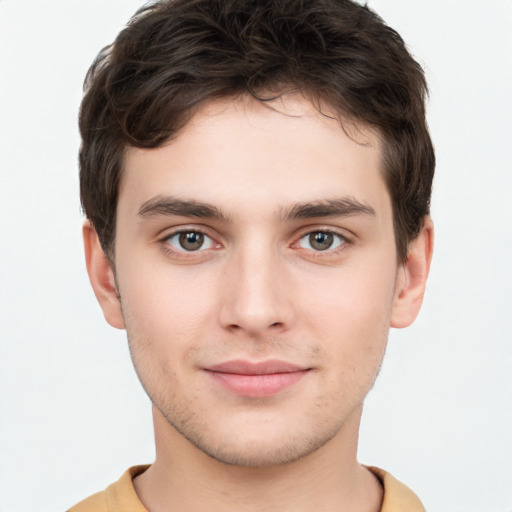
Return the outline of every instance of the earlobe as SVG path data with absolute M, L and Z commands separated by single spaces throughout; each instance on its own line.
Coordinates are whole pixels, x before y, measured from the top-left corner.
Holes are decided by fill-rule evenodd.
M 124 329 L 124 321 L 113 271 L 111 265 L 102 248 L 96 231 L 88 219 L 83 226 L 83 234 L 86 263 L 89 278 L 96 297 L 103 311 L 104 316 L 107 322 L 112 326 L 119 329 Z
M 433 250 L 434 234 L 434 228 L 431 219 L 427 218 L 422 229 L 417 237 L 409 243 L 409 252 L 407 261 L 400 266 L 397 276 L 395 293 L 391 316 L 391 327 L 400 328 L 407 327 L 414 321 L 418 314 L 422 303 L 431 262 Z

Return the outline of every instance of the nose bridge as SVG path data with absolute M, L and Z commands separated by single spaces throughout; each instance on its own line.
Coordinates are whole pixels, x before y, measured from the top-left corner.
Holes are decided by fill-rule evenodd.
M 252 335 L 262 334 L 268 329 L 285 328 L 291 320 L 289 298 L 286 293 L 286 276 L 284 271 L 283 262 L 278 252 L 270 241 L 255 236 L 234 250 L 227 273 L 226 294 L 223 303 L 222 321 L 225 326 L 232 329 L 241 329 Z

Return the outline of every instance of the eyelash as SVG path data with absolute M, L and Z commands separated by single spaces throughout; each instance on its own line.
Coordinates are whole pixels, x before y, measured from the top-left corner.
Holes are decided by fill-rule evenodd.
M 164 252 L 175 257 L 184 259 L 197 257 L 198 254 L 221 247 L 220 243 L 216 242 L 214 238 L 205 230 L 196 227 L 188 229 L 180 229 L 167 234 L 159 240 Z M 354 242 L 346 235 L 338 231 L 327 228 L 317 228 L 302 233 L 296 241 L 291 244 L 290 247 L 295 247 L 309 252 L 312 257 L 319 258 L 324 258 L 330 255 L 336 255 Z M 188 251 L 184 248 L 177 250 L 170 245 L 170 240 L 182 234 L 192 234 L 192 233 L 201 235 L 210 239 L 214 247 L 209 247 L 205 249 L 192 250 Z M 302 240 L 314 234 L 321 234 L 334 235 L 340 242 L 334 249 L 328 248 L 324 250 L 317 250 L 300 247 L 299 245 Z
M 197 257 L 197 254 L 216 248 L 214 247 L 205 249 L 193 250 L 188 251 L 183 248 L 178 250 L 171 246 L 170 242 L 173 238 L 183 234 L 198 234 L 210 239 L 213 245 L 217 247 L 221 245 L 218 243 L 204 230 L 203 230 L 196 227 L 188 229 L 180 229 L 165 235 L 160 241 L 163 251 L 175 257 L 182 258 L 184 259 Z
M 292 245 L 299 245 L 302 240 L 306 239 L 312 235 L 317 234 L 324 234 L 331 235 L 339 240 L 339 244 L 333 248 L 329 247 L 324 250 L 317 250 L 305 248 L 305 250 L 310 251 L 314 257 L 325 257 L 329 255 L 336 255 L 340 252 L 346 249 L 346 247 L 352 243 L 351 239 L 344 234 L 338 231 L 330 229 L 321 229 L 314 229 L 306 232 L 302 234 L 298 240 Z M 332 242 L 336 244 L 336 241 Z

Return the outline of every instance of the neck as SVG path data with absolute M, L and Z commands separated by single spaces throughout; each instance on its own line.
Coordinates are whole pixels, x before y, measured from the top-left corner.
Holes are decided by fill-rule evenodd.
M 266 510 L 331 512 L 336 510 L 364 512 L 379 512 L 382 499 L 382 488 L 377 479 L 365 468 L 358 464 L 356 459 L 358 432 L 361 413 L 360 407 L 347 421 L 334 438 L 308 456 L 287 465 L 270 467 L 245 467 L 229 465 L 213 459 L 195 447 L 172 427 L 168 423 L 158 410 L 153 410 L 157 456 L 154 464 L 145 472 L 134 480 L 134 487 L 143 504 L 152 512 L 172 512 L 180 510 L 192 511 L 255 512 Z

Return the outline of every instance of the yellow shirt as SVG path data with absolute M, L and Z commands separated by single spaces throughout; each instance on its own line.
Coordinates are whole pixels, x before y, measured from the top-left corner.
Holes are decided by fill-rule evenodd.
M 103 491 L 93 495 L 74 506 L 66 512 L 148 512 L 140 501 L 133 486 L 132 479 L 145 470 L 149 466 L 135 466 L 126 471 L 119 480 L 108 487 Z M 426 512 L 420 500 L 410 489 L 387 472 L 375 467 L 368 467 L 379 479 L 384 487 L 384 497 L 381 512 Z

